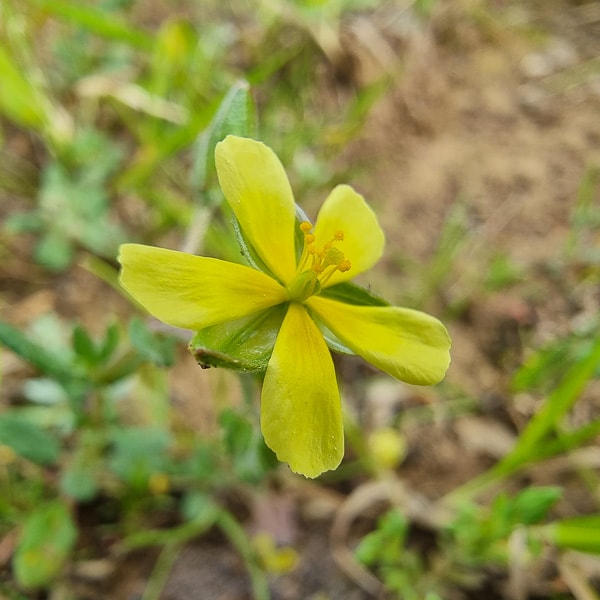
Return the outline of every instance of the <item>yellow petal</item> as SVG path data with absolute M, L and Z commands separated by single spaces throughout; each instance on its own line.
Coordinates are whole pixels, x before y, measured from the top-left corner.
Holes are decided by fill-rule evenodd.
M 344 235 L 344 241 L 336 243 L 336 248 L 342 251 L 345 256 L 351 263 L 351 269 L 345 272 L 335 272 L 327 282 L 326 287 L 351 279 L 370 268 L 378 261 L 382 254 L 385 242 L 385 237 L 375 214 L 363 198 L 348 185 L 338 185 L 330 194 L 321 207 L 316 222 L 315 229 L 316 245 L 319 246 L 333 238 L 336 231 L 342 231 Z
M 293 471 L 314 478 L 324 471 L 337 468 L 342 458 L 344 449 L 343 427 L 340 398 L 333 363 L 328 349 L 319 330 L 302 305 L 291 303 L 276 341 L 264 381 L 261 400 L 261 426 L 266 443 L 276 453 L 279 460 L 288 463 Z
M 450 362 L 449 352 L 451 343 L 447 330 L 442 323 L 433 317 L 422 312 L 406 308 L 386 307 L 356 306 L 320 297 L 312 297 L 306 302 L 316 315 L 343 343 L 370 363 L 397 378 L 408 383 L 420 385 L 431 385 L 439 382 L 444 376 Z
M 295 209 L 293 194 L 283 166 L 273 151 L 263 144 L 254 140 L 230 135 L 217 144 L 215 152 L 216 168 L 221 188 L 244 233 L 266 266 L 284 283 L 290 282 L 295 272 L 296 264 L 294 243 Z
M 173 326 L 196 330 L 216 324 L 246 316 L 263 309 L 279 304 L 287 299 L 287 293 L 274 279 L 252 268 L 212 258 L 202 257 L 171 250 L 136 244 L 125 244 L 120 247 L 119 260 L 122 266 L 120 278 L 121 285 L 151 314 L 162 321 Z

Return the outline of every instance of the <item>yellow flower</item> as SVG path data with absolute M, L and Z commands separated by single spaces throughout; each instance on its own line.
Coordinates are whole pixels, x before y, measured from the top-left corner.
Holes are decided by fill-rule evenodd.
M 314 227 L 306 220 L 298 225 L 293 194 L 283 167 L 273 151 L 260 142 L 230 135 L 216 146 L 215 157 L 220 186 L 245 236 L 266 268 L 265 273 L 249 266 L 139 244 L 125 244 L 120 247 L 121 285 L 155 317 L 173 326 L 199 330 L 285 305 L 286 310 L 265 374 L 261 397 L 261 427 L 266 443 L 294 471 L 311 478 L 338 466 L 344 454 L 341 402 L 331 355 L 322 331 L 329 331 L 344 345 L 380 369 L 405 382 L 426 386 L 441 381 L 449 364 L 450 339 L 444 326 L 436 319 L 417 310 L 388 306 L 353 305 L 327 296 L 327 288 L 342 283 L 369 269 L 381 257 L 385 239 L 376 217 L 363 198 L 347 185 L 338 185 L 323 203 Z M 298 258 L 294 241 L 299 227 L 305 244 Z

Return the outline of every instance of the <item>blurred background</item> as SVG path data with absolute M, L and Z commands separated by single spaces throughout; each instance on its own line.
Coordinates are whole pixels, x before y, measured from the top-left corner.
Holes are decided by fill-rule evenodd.
M 207 0 L 0 0 L 0 599 L 312 599 L 597 599 L 600 595 L 600 452 L 597 446 L 600 423 L 600 3 L 594 0 L 265 0 L 230 2 Z M 229 217 L 223 214 L 212 154 L 216 141 L 231 132 L 248 134 L 271 146 L 285 165 L 297 200 L 311 218 L 334 185 L 347 182 L 361 192 L 376 211 L 388 239 L 384 259 L 359 282 L 393 303 L 430 312 L 447 324 L 453 339 L 452 363 L 444 383 L 429 389 L 406 385 L 381 374 L 356 357 L 334 356 L 346 410 L 347 455 L 340 468 L 313 481 L 294 475 L 265 448 L 258 425 L 258 378 L 221 369 L 200 370 L 186 349 L 190 334 L 154 322 L 119 289 L 116 256 L 120 242 L 139 242 L 241 261 Z

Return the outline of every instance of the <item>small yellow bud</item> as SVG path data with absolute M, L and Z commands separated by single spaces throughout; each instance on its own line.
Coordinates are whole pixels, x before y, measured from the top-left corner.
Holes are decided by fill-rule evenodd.
M 260 558 L 264 568 L 268 573 L 279 574 L 285 573 L 294 569 L 298 561 L 298 554 L 292 547 L 284 547 L 278 548 L 273 539 L 268 533 L 258 533 L 252 539 L 252 544 Z
M 406 449 L 406 443 L 404 437 L 397 431 L 393 428 L 387 427 L 375 431 L 368 437 L 368 446 L 370 450 L 372 458 L 378 468 L 385 469 L 392 469 L 398 466 L 405 455 Z

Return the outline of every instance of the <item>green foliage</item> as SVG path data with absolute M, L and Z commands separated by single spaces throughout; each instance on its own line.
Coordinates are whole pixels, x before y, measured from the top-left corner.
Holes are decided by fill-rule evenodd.
M 530 528 L 529 552 L 534 556 L 538 551 L 538 533 L 532 527 L 546 518 L 551 508 L 562 495 L 560 487 L 538 487 L 526 489 L 512 497 L 504 493 L 497 496 L 488 507 L 465 503 L 461 505 L 452 521 L 448 523 L 439 539 L 439 546 L 432 546 L 425 556 L 411 542 L 411 522 L 397 510 L 390 510 L 378 520 L 375 530 L 362 538 L 354 553 L 358 560 L 378 573 L 387 588 L 402 599 L 443 598 L 453 586 L 459 583 L 467 588 L 478 588 L 477 569 L 507 566 L 509 559 L 509 542 L 512 534 L 519 528 Z M 435 572 L 431 565 L 437 565 Z
M 23 525 L 20 535 L 13 563 L 16 577 L 20 585 L 29 588 L 45 586 L 52 582 L 61 571 L 72 549 L 77 537 L 77 530 L 73 522 L 69 511 L 64 502 L 58 500 L 49 502 L 38 507 L 32 511 Z
M 492 258 L 489 265 L 486 279 L 484 283 L 486 288 L 493 291 L 503 289 L 522 280 L 523 276 L 522 269 L 509 258 L 506 254 L 501 253 Z
M 447 537 L 445 544 L 455 547 L 450 551 L 468 568 L 486 565 L 506 565 L 508 560 L 508 540 L 513 531 L 520 526 L 528 526 L 536 524 L 543 520 L 562 494 L 561 487 L 537 487 L 525 489 L 513 497 L 503 493 L 495 497 L 489 507 L 480 507 L 473 505 L 462 505 L 455 521 L 450 524 L 446 531 Z
M 119 164 L 122 155 L 117 146 L 97 131 L 85 130 L 78 134 L 70 145 L 66 147 L 61 161 L 51 162 L 43 171 L 37 209 L 28 213 L 14 214 L 6 224 L 9 232 L 17 233 L 25 231 L 40 232 L 41 238 L 34 249 L 35 261 L 53 271 L 61 271 L 67 268 L 73 259 L 76 243 L 100 256 L 113 256 L 119 243 L 125 240 L 121 227 L 110 219 L 109 212 L 109 199 L 107 193 L 108 180 Z
M 59 457 L 60 447 L 55 437 L 37 425 L 26 418 L 17 414 L 5 413 L 0 416 L 0 443 L 12 448 L 14 452 L 25 458 L 41 465 L 49 465 L 55 463 Z
M 230 409 L 226 409 L 221 413 L 219 420 L 223 433 L 223 442 L 227 453 L 232 459 L 237 476 L 244 481 L 257 482 L 264 478 L 267 472 L 273 469 L 277 464 L 274 454 L 265 444 L 256 423 Z
M 408 600 L 435 599 L 444 597 L 438 594 L 437 583 L 428 576 L 426 565 L 418 553 L 407 545 L 410 523 L 398 510 L 391 510 L 378 520 L 376 529 L 361 540 L 355 552 L 357 559 L 362 563 L 376 570 L 382 579 L 386 588 L 397 595 L 396 597 Z
M 135 492 L 143 491 L 147 489 L 150 477 L 156 473 L 165 473 L 168 461 L 168 450 L 172 443 L 169 434 L 165 429 L 143 427 L 127 428 L 123 427 L 116 430 L 111 437 L 112 447 L 109 463 L 111 470 Z
M 0 111 L 22 126 L 35 129 L 44 129 L 48 117 L 43 97 L 27 77 L 23 74 L 22 70 L 14 61 L 8 50 L 0 45 L 0 77 L 3 83 L 0 89 Z
M 513 389 L 518 392 L 527 390 L 546 393 L 557 385 L 566 367 L 574 367 L 584 361 L 591 351 L 596 338 L 599 324 L 596 319 L 592 319 L 586 327 L 575 331 L 568 335 L 560 338 L 538 349 L 530 356 L 513 376 L 512 381 Z M 600 364 L 594 376 L 600 376 Z
M 594 514 L 561 520 L 551 524 L 541 530 L 542 537 L 559 548 L 564 549 L 570 549 L 593 554 L 600 555 L 600 514 Z

